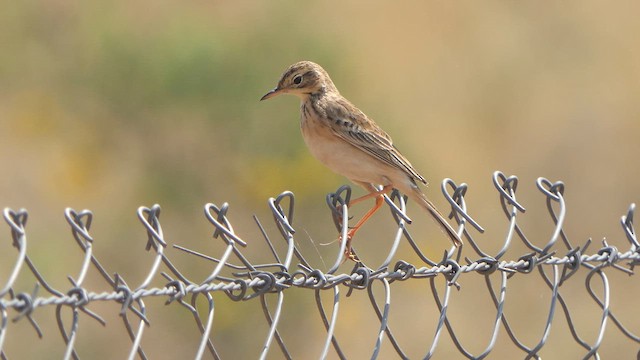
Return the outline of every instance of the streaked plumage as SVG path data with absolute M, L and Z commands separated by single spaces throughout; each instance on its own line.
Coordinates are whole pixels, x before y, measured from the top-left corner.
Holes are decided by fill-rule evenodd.
M 298 96 L 301 100 L 301 128 L 304 139 L 312 154 L 328 167 L 371 192 L 377 191 L 374 185 L 391 186 L 408 195 L 432 215 L 434 219 L 449 236 L 456 246 L 462 245 L 460 238 L 444 217 L 426 197 L 418 187 L 416 181 L 427 184 L 425 178 L 417 172 L 411 164 L 394 145 L 390 136 L 360 110 L 341 95 L 324 69 L 313 62 L 302 61 L 292 65 L 286 70 L 275 88 L 263 96 L 261 101 L 283 93 L 288 93 Z M 370 216 L 378 208 L 374 208 L 364 217 Z

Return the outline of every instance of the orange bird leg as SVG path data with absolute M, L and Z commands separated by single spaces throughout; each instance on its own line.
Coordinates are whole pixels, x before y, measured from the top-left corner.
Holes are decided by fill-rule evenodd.
M 366 221 L 368 221 L 371 216 L 380 209 L 384 201 L 384 195 L 393 186 L 387 185 L 382 190 L 370 193 L 351 202 L 349 205 L 352 205 L 365 199 L 375 196 L 376 201 L 374 206 L 357 222 L 355 226 L 348 231 L 347 236 L 347 241 L 345 249 L 345 256 L 354 261 L 359 261 L 356 255 L 352 252 L 351 247 L 351 242 L 355 234 Z
M 349 206 L 349 207 L 365 200 L 373 197 L 377 197 L 381 195 L 386 194 L 393 188 L 392 185 L 385 185 L 382 190 L 373 191 L 368 194 L 365 195 L 350 201 L 347 205 Z

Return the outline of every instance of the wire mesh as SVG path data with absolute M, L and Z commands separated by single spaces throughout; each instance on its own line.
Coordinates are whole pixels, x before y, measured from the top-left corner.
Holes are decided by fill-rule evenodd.
M 77 211 L 67 207 L 64 214 L 76 242 L 84 254 L 80 270 L 76 277 L 69 276 L 70 288 L 61 291 L 49 284 L 27 252 L 27 210 L 4 209 L 3 216 L 10 229 L 12 244 L 17 250 L 15 261 L 0 291 L 0 358 L 8 358 L 4 344 L 13 323 L 27 320 L 41 339 L 44 335 L 35 318 L 41 308 L 54 307 L 59 333 L 65 344 L 64 359 L 79 358 L 76 343 L 82 314 L 104 325 L 106 320 L 89 308 L 97 301 L 118 302 L 123 325 L 131 341 L 128 358 L 148 358 L 141 343 L 145 328 L 150 326 L 145 300 L 160 297 L 168 304 L 178 303 L 190 312 L 201 335 L 195 358 L 221 358 L 212 337 L 215 305 L 214 297 L 223 294 L 233 301 L 260 301 L 268 328 L 259 357 L 264 360 L 268 355 L 290 359 L 294 358 L 279 331 L 287 289 L 298 288 L 313 291 L 319 316 L 325 329 L 321 352 L 304 357 L 317 358 L 337 357 L 343 359 L 355 356 L 345 352 L 335 331 L 344 289 L 347 296 L 356 291 L 366 292 L 379 323 L 376 340 L 369 355 L 356 357 L 379 358 L 382 346 L 391 346 L 399 358 L 410 358 L 389 323 L 393 283 L 421 279 L 428 279 L 433 299 L 440 314 L 434 323 L 435 333 L 422 358 L 431 359 L 438 350 L 443 334 L 447 333 L 461 357 L 482 359 L 492 353 L 500 336 L 506 336 L 522 352 L 517 355 L 538 360 L 544 347 L 550 340 L 555 318 L 564 317 L 573 341 L 584 349 L 584 358 L 599 358 L 607 326 L 611 326 L 637 349 L 640 339 L 628 324 L 639 325 L 638 313 L 616 316 L 611 308 L 611 289 L 607 272 L 615 270 L 632 275 L 634 266 L 640 264 L 640 247 L 633 224 L 634 203 L 619 220 L 630 249 L 620 250 L 603 240 L 602 246 L 589 252 L 591 238 L 583 244 L 573 244 L 564 231 L 566 208 L 563 183 L 538 178 L 537 187 L 546 200 L 547 209 L 555 228 L 546 245 L 538 246 L 528 239 L 518 223 L 518 216 L 526 211 L 516 197 L 518 178 L 496 171 L 492 179 L 509 226 L 500 249 L 492 254 L 484 250 L 477 238 L 484 230 L 468 211 L 465 197 L 468 187 L 448 179 L 442 182 L 441 190 L 451 207 L 450 218 L 454 219 L 467 246 L 447 249 L 441 259 L 429 258 L 414 239 L 407 226 L 411 221 L 406 212 L 406 199 L 395 192 L 385 198 L 397 227 L 391 248 L 385 260 L 379 265 L 356 263 L 350 273 L 337 272 L 344 261 L 345 242 L 341 242 L 333 265 L 324 271 L 314 267 L 303 255 L 296 244 L 293 223 L 295 200 L 293 193 L 285 192 L 268 201 L 275 225 L 286 246 L 286 252 L 281 254 L 259 220 L 254 219 L 273 256 L 271 263 L 256 263 L 242 252 L 249 242 L 242 239 L 235 231 L 228 217 L 229 205 L 206 204 L 203 213 L 214 229 L 213 237 L 222 241 L 225 249 L 218 258 L 177 245 L 172 246 L 187 253 L 214 262 L 210 274 L 203 280 L 189 279 L 175 266 L 165 253 L 168 244 L 160 222 L 160 206 L 140 207 L 136 213 L 147 234 L 146 250 L 154 253 L 154 260 L 144 280 L 138 286 L 130 286 L 119 273 L 110 274 L 93 252 L 94 239 L 90 232 L 94 214 L 87 210 Z M 482 351 L 473 352 L 467 348 L 450 320 L 449 305 L 459 289 L 461 277 L 473 273 L 484 277 L 493 305 L 493 321 L 488 331 L 490 336 Z M 517 275 L 531 276 L 536 273 L 550 290 L 550 300 L 546 307 L 546 320 L 539 338 L 532 343 L 521 338 L 505 310 L 509 280 Z M 600 312 L 591 314 L 599 322 L 595 339 L 589 340 L 580 334 L 573 312 L 561 290 L 579 271 L 586 272 L 584 287 Z M 344 186 L 326 197 L 337 231 L 345 238 L 349 227 L 350 187 Z M 30 272 L 37 280 L 32 293 L 16 292 L 13 285 L 21 272 Z M 92 292 L 86 281 L 88 271 L 94 267 L 112 291 Z M 416 264 L 394 259 L 401 241 L 406 241 L 421 261 Z M 516 259 L 504 259 L 506 251 L 517 241 L 522 242 L 530 251 Z M 202 297 L 207 301 L 207 312 L 198 311 L 196 301 Z M 61 314 L 64 307 L 72 311 L 71 321 L 65 322 Z M 332 294 L 332 304 L 322 303 L 322 291 Z M 159 275 L 165 278 L 163 287 L 150 286 Z M 373 291 L 373 284 L 382 284 L 382 296 Z M 268 306 L 267 296 L 276 297 L 275 305 Z M 438 286 L 437 278 L 446 279 L 446 286 Z M 222 269 L 231 269 L 232 276 L 224 275 Z M 159 271 L 163 263 L 168 271 Z

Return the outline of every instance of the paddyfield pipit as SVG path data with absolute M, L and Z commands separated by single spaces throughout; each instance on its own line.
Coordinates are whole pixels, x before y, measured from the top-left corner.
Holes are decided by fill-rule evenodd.
M 348 233 L 346 253 L 353 259 L 350 247 L 351 239 L 358 230 L 383 204 L 383 195 L 394 188 L 407 195 L 425 209 L 448 236 L 456 246 L 462 246 L 462 241 L 456 232 L 415 183 L 418 181 L 427 184 L 425 178 L 417 172 L 411 164 L 392 143 L 392 139 L 373 121 L 341 95 L 325 70 L 317 64 L 309 61 L 301 61 L 290 66 L 282 75 L 276 87 L 263 96 L 260 100 L 266 100 L 281 94 L 292 94 L 301 98 L 301 129 L 304 140 L 313 155 L 331 170 L 346 177 L 369 192 L 369 194 L 350 202 L 349 206 L 368 198 L 375 197 L 376 203 Z M 376 185 L 383 185 L 383 190 L 377 190 Z

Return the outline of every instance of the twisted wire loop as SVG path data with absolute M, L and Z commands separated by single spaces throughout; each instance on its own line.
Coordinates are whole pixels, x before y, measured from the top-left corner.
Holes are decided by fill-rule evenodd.
M 84 255 L 81 267 L 75 277 L 68 276 L 70 286 L 64 290 L 52 288 L 27 254 L 27 210 L 4 209 L 3 216 L 10 230 L 11 245 L 17 250 L 16 260 L 6 279 L 0 279 L 0 358 L 8 358 L 3 346 L 11 323 L 26 318 L 40 337 L 44 336 L 33 315 L 42 307 L 54 306 L 59 332 L 66 345 L 64 359 L 79 359 L 75 344 L 83 315 L 106 326 L 102 317 L 90 309 L 95 301 L 112 301 L 120 304 L 120 316 L 131 341 L 128 358 L 147 358 L 141 344 L 145 328 L 150 325 L 145 302 L 147 298 L 163 297 L 166 304 L 176 303 L 190 311 L 201 336 L 194 358 L 201 359 L 207 353 L 215 359 L 221 358 L 212 339 L 215 304 L 213 295 L 222 294 L 235 302 L 259 299 L 268 328 L 260 354 L 262 360 L 277 346 L 283 358 L 293 358 L 279 329 L 286 291 L 293 287 L 313 290 L 319 315 L 326 331 L 321 352 L 313 357 L 326 358 L 332 353 L 340 359 L 349 358 L 335 333 L 344 288 L 347 297 L 355 291 L 366 291 L 373 310 L 379 321 L 377 335 L 372 345 L 371 358 L 378 358 L 387 338 L 398 357 L 406 359 L 408 355 L 390 324 L 392 289 L 395 282 L 427 279 L 439 316 L 434 323 L 434 335 L 423 356 L 430 359 L 437 351 L 444 332 L 448 334 L 457 350 L 466 358 L 485 358 L 495 349 L 499 334 L 505 334 L 527 359 L 538 359 L 551 334 L 552 326 L 563 316 L 575 341 L 584 351 L 584 358 L 598 358 L 607 325 L 616 329 L 633 343 L 640 344 L 640 337 L 627 326 L 635 320 L 617 316 L 611 308 L 610 269 L 632 275 L 634 267 L 640 264 L 640 245 L 634 225 L 635 204 L 631 204 L 620 223 L 629 248 L 622 251 L 603 240 L 600 248 L 588 252 L 593 243 L 591 238 L 582 244 L 572 242 L 564 230 L 567 209 L 564 197 L 565 184 L 542 178 L 536 179 L 537 188 L 544 197 L 554 231 L 542 245 L 526 237 L 517 219 L 527 210 L 517 198 L 518 178 L 496 171 L 492 178 L 508 227 L 499 249 L 494 254 L 484 249 L 477 237 L 486 231 L 473 216 L 473 209 L 464 200 L 470 186 L 445 179 L 442 183 L 442 193 L 451 206 L 449 217 L 457 223 L 459 233 L 468 245 L 460 249 L 448 248 L 439 260 L 428 256 L 408 230 L 412 220 L 406 215 L 406 199 L 394 190 L 385 200 L 397 227 L 386 258 L 379 264 L 356 263 L 350 273 L 337 273 L 344 261 L 345 241 L 337 248 L 335 261 L 326 271 L 316 268 L 303 256 L 295 241 L 294 215 L 295 195 L 287 191 L 267 201 L 275 226 L 287 252 L 280 253 L 261 222 L 253 217 L 269 249 L 272 262 L 256 263 L 243 253 L 249 242 L 242 239 L 234 229 L 229 218 L 230 204 L 205 204 L 204 215 L 213 228 L 213 238 L 221 240 L 224 250 L 219 258 L 176 245 L 172 245 L 185 253 L 211 261 L 215 265 L 205 280 L 193 280 L 181 273 L 165 254 L 167 244 L 160 221 L 161 206 L 139 207 L 137 215 L 147 234 L 146 250 L 152 254 L 153 262 L 144 280 L 136 286 L 130 286 L 120 274 L 108 272 L 93 253 L 94 236 L 90 232 L 93 216 L 91 211 L 66 208 L 64 214 L 74 239 Z M 489 333 L 490 337 L 483 350 L 474 353 L 466 347 L 449 315 L 451 300 L 461 287 L 458 280 L 470 272 L 483 276 L 495 313 Z M 514 328 L 512 317 L 505 309 L 508 296 L 508 284 L 514 276 L 530 276 L 537 273 L 550 290 L 549 303 L 539 305 L 546 310 L 546 319 L 536 342 L 523 341 Z M 586 271 L 585 287 L 591 301 L 600 309 L 598 330 L 595 339 L 587 339 L 579 333 L 570 305 L 561 288 L 581 270 Z M 345 239 L 349 224 L 350 187 L 344 186 L 326 197 L 337 230 Z M 25 266 L 37 280 L 32 293 L 15 293 L 14 284 Z M 111 288 L 110 292 L 92 292 L 86 284 L 87 273 L 93 267 Z M 405 240 L 421 263 L 414 264 L 395 259 L 397 250 Z M 518 240 L 530 251 L 515 260 L 504 259 L 506 252 Z M 167 281 L 163 288 L 150 286 L 159 273 Z M 207 311 L 200 311 L 195 303 L 200 295 L 206 299 Z M 324 304 L 321 293 L 328 290 L 333 294 L 331 305 Z M 380 286 L 383 296 L 377 295 L 372 288 Z M 223 275 L 224 268 L 231 272 L 231 276 Z M 462 251 L 469 248 L 469 253 L 462 257 Z M 159 272 L 162 264 L 168 271 Z

